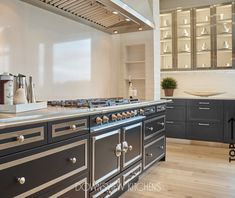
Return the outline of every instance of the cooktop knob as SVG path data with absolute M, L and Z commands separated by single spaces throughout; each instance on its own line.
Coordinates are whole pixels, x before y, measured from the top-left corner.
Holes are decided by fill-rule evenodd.
M 144 110 L 142 109 L 140 109 L 140 114 L 143 115 L 144 115 Z
M 103 121 L 101 117 L 97 117 L 96 120 L 96 124 L 102 124 Z
M 109 119 L 107 116 L 103 116 L 103 122 L 106 123 L 110 120 Z
M 124 111 L 122 114 L 123 119 L 124 118 L 128 117 L 127 116 L 127 115 Z
M 134 117 L 135 116 L 135 112 L 133 111 L 131 111 L 131 116 Z
M 122 116 L 119 112 L 117 115 L 117 119 L 120 120 L 122 119 Z
M 131 117 L 131 113 L 128 111 L 127 113 L 126 111 L 127 118 L 130 118 Z
M 113 114 L 112 113 L 111 119 L 112 117 L 112 121 L 116 121 L 118 119 L 117 115 Z

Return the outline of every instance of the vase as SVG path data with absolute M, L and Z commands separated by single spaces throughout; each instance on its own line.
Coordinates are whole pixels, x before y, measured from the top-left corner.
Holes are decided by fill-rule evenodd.
M 175 89 L 164 89 L 165 95 L 166 96 L 168 97 L 173 96 L 174 90 Z

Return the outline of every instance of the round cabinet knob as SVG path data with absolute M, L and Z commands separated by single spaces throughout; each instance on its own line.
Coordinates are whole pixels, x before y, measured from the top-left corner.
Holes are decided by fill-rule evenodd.
M 160 146 L 160 150 L 161 148 L 163 151 L 164 147 L 165 146 Z
M 131 145 L 130 144 L 128 148 L 130 152 L 131 151 L 133 150 L 133 146 Z
M 111 119 L 112 117 L 112 121 L 116 121 L 118 119 L 117 115 L 113 114 L 112 113 Z
M 26 182 L 25 177 L 20 177 L 18 178 L 17 179 L 18 183 L 22 185 L 25 184 L 25 180 Z
M 72 130 L 76 130 L 76 128 L 77 128 L 75 124 L 73 125 L 71 125 L 70 128 Z
M 130 112 L 126 112 L 127 118 L 130 118 L 131 117 L 131 113 Z
M 102 124 L 103 121 L 101 117 L 97 117 L 96 120 L 96 124 Z
M 155 129 L 152 127 L 147 127 L 148 130 L 153 131 Z
M 107 116 L 103 116 L 103 122 L 105 123 L 109 122 L 109 118 Z
M 17 139 L 20 143 L 24 142 L 25 139 L 23 135 L 21 135 L 17 137 Z
M 149 157 L 152 157 L 154 155 L 151 153 L 145 154 Z
M 127 114 L 124 112 L 123 111 L 122 116 L 124 119 L 127 117 Z
M 122 116 L 119 112 L 117 115 L 117 119 L 120 120 L 122 119 Z
M 74 165 L 77 161 L 78 160 L 74 157 L 72 158 L 70 158 L 70 163 L 71 161 Z
M 140 109 L 140 115 L 144 115 L 144 110 L 142 109 Z

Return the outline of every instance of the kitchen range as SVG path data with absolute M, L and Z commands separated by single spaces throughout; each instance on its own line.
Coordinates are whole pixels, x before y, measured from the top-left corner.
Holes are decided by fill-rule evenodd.
M 91 197 L 95 198 L 100 197 L 116 197 L 126 190 L 133 183 L 137 181 L 139 176 L 148 168 L 155 163 L 161 161 L 165 161 L 165 120 L 166 100 L 159 101 L 143 102 L 135 100 L 116 98 L 110 99 L 102 99 L 51 101 L 48 102 L 49 106 L 47 110 L 38 110 L 35 118 L 35 112 L 27 112 L 14 116 L 7 114 L 0 114 L 0 144 L 1 148 L 0 155 L 0 178 L 1 194 L 4 198 L 11 197 Z

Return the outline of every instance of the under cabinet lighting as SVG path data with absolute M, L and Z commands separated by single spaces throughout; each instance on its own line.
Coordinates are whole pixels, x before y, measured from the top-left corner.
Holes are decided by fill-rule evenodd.
M 128 18 L 124 19 L 128 22 L 131 20 Z
M 139 27 L 138 30 L 141 31 L 144 29 L 141 27 Z
M 119 32 L 116 30 L 114 30 L 113 33 L 116 34 Z
M 119 13 L 116 11 L 111 12 L 116 15 Z

